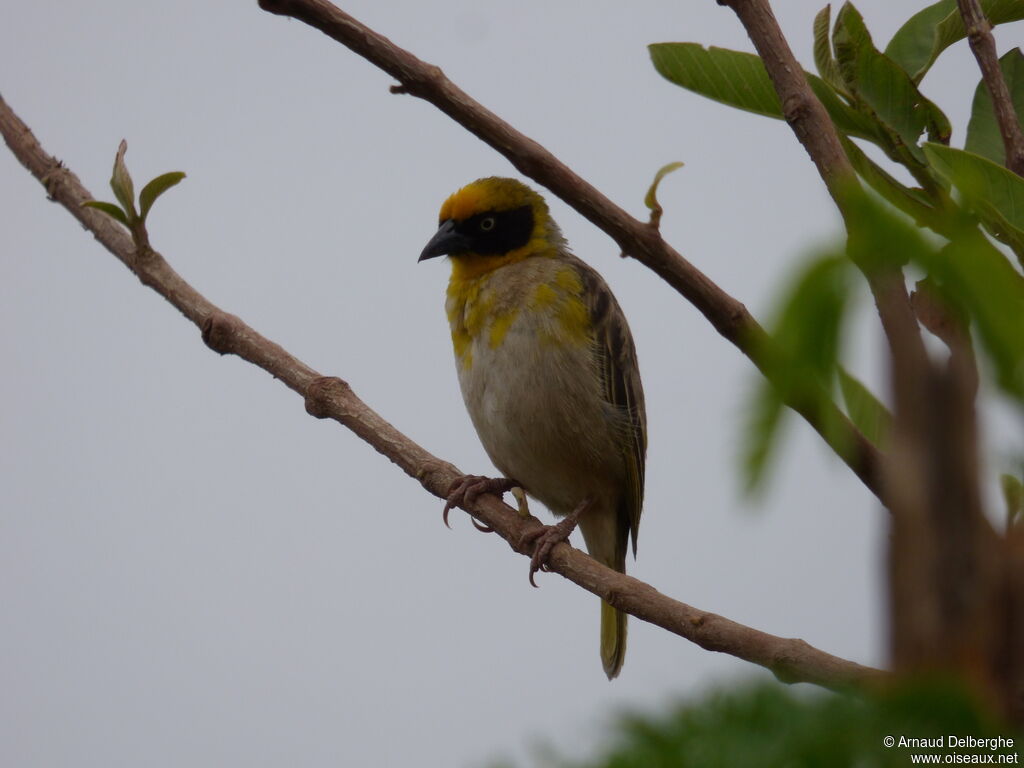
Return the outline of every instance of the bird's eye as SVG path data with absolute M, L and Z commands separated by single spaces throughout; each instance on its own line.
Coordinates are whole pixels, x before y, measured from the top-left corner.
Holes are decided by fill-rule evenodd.
M 480 220 L 479 225 L 480 230 L 485 232 L 493 230 L 496 224 L 495 217 L 489 216 Z

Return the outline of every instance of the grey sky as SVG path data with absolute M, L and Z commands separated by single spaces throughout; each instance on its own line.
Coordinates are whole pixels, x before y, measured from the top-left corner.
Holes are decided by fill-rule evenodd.
M 667 701 L 765 672 L 634 621 L 623 674 L 609 685 L 598 662 L 598 601 L 553 574 L 529 588 L 526 561 L 455 513 L 453 532 L 441 525 L 441 504 L 343 428 L 305 416 L 301 399 L 249 364 L 210 353 L 193 328 L 82 231 L 5 151 L 0 152 L 0 360 L 0 615 L 0 764 L 9 766 L 478 765 L 500 755 L 524 756 L 539 741 L 576 756 L 594 749 L 616 711 L 659 708 Z M 388 94 L 389 77 L 304 24 L 262 13 L 254 2 L 36 1 L 11 5 L 0 28 L 0 90 L 38 138 L 104 200 L 116 143 L 124 136 L 136 185 L 166 170 L 185 170 L 189 177 L 158 203 L 150 219 L 153 243 L 199 291 L 324 373 L 345 377 L 361 397 L 414 440 L 469 472 L 492 472 L 460 401 L 443 307 L 447 265 L 415 262 L 445 196 L 474 177 L 515 173 L 505 160 L 421 100 Z M 353 2 L 341 7 L 431 63 L 637 215 L 656 168 L 673 159 L 687 164 L 662 184 L 663 232 L 685 255 L 762 319 L 791 265 L 839 232 L 838 221 L 812 166 L 785 124 L 728 109 L 677 89 L 652 71 L 644 45 L 675 39 L 751 50 L 736 17 L 713 2 Z M 677 599 L 867 664 L 884 664 L 881 575 L 883 516 L 872 496 L 795 421 L 767 498 L 755 506 L 740 493 L 736 459 L 753 367 L 671 289 L 551 195 L 552 208 L 575 251 L 604 274 L 629 318 L 640 354 L 650 425 L 647 498 L 633 573 Z M 923 85 L 953 119 L 959 145 L 977 75 L 965 44 L 947 52 Z M 849 358 L 866 380 L 881 388 L 881 348 L 864 299 Z M 811 21 L 821 2 L 776 2 L 778 16 L 801 60 L 810 67 Z M 873 0 L 857 3 L 881 44 L 919 4 Z M 996 32 L 1001 53 L 1021 38 L 1017 25 Z

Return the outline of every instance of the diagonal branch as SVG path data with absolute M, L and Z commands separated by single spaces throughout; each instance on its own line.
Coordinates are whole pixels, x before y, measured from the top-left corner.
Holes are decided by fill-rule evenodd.
M 771 380 L 774 343 L 741 302 L 730 296 L 662 239 L 657 228 L 628 214 L 545 149 L 482 106 L 445 77 L 441 69 L 422 61 L 325 0 L 260 0 L 260 7 L 275 14 L 291 16 L 317 28 L 400 81 L 394 92 L 411 94 L 429 102 L 506 157 L 519 171 L 538 181 L 615 240 L 622 252 L 649 267 L 698 309 L 718 332 L 748 357 Z M 795 395 L 782 389 L 787 405 L 802 415 L 875 495 L 881 497 L 881 466 L 884 459 L 878 450 L 864 437 L 823 391 L 809 398 L 805 392 Z
M 323 376 L 241 321 L 215 306 L 178 275 L 160 254 L 146 247 L 136 248 L 128 232 L 107 216 L 81 204 L 93 198 L 70 170 L 44 151 L 29 129 L 0 97 L 0 132 L 14 155 L 46 187 L 51 199 L 60 203 L 145 284 L 157 292 L 201 329 L 204 341 L 219 354 L 234 354 L 260 367 L 304 397 L 307 411 L 316 418 L 331 418 L 344 425 L 422 484 L 430 493 L 442 498 L 460 473 L 454 466 L 430 454 L 365 405 L 343 380 Z M 882 680 L 887 673 L 832 656 L 800 640 L 774 636 L 671 599 L 643 582 L 603 566 L 584 553 L 564 543 L 553 548 L 550 560 L 551 569 L 620 609 L 674 633 L 706 649 L 726 653 L 767 668 L 783 681 L 813 683 L 835 689 L 866 685 Z M 524 518 L 493 495 L 483 495 L 469 511 L 503 537 L 519 553 L 532 556 L 532 546 L 523 546 L 524 534 L 541 524 L 534 518 Z
M 824 107 L 811 89 L 803 70 L 789 46 L 767 0 L 718 0 L 736 13 L 761 58 L 778 95 L 787 122 L 813 161 L 843 216 L 851 243 L 860 235 L 857 223 L 857 196 L 862 193 L 855 172 L 844 151 L 836 128 Z M 915 397 L 914 384 L 928 367 L 928 358 L 902 273 L 898 267 L 881 267 L 858 264 L 868 281 L 889 346 L 894 375 L 894 392 L 897 408 L 913 401 Z
M 1021 126 L 1021 121 L 1016 114 L 1011 96 L 999 65 L 994 37 L 991 32 L 992 27 L 980 6 L 979 0 L 957 0 L 967 34 L 970 47 L 979 65 L 985 84 L 993 103 L 995 115 L 1005 149 L 1007 168 L 1024 177 L 1024 131 Z
M 858 186 L 857 176 L 840 142 L 838 134 L 825 108 L 811 89 L 801 66 L 789 46 L 767 0 L 718 0 L 720 4 L 730 7 L 738 16 L 763 63 L 778 95 L 785 119 L 816 166 L 831 195 L 845 218 L 848 197 Z
M 983 512 L 978 479 L 977 428 L 974 410 L 974 360 L 958 341 L 952 341 L 950 366 L 944 371 L 934 366 L 926 352 L 917 318 L 908 296 L 904 277 L 898 266 L 859 265 L 870 283 L 889 344 L 895 407 L 892 446 L 887 457 L 885 498 L 893 515 L 889 545 L 889 602 L 890 646 L 896 673 L 943 670 L 961 674 L 987 692 L 1009 701 L 1004 671 L 994 660 L 1000 658 L 1003 609 L 999 607 L 1000 559 L 994 534 Z M 853 253 L 863 252 L 864 229 L 858 219 L 858 200 L 849 185 L 852 169 L 836 159 L 841 150 L 837 130 L 812 92 L 771 11 L 768 0 L 718 0 L 734 9 L 762 58 L 783 105 L 791 99 L 803 107 L 786 114 L 791 126 L 816 164 L 845 218 Z

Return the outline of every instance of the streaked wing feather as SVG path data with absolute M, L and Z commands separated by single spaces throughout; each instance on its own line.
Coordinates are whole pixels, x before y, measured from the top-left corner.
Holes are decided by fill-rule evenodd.
M 594 353 L 601 371 L 605 397 L 610 404 L 622 412 L 626 428 L 620 445 L 626 466 L 627 486 L 624 496 L 622 522 L 632 539 L 633 552 L 635 557 L 639 522 L 643 504 L 646 448 L 647 444 L 645 402 L 634 343 L 625 316 L 607 285 L 597 272 L 576 257 L 570 257 L 582 276 L 592 325 L 595 332 Z

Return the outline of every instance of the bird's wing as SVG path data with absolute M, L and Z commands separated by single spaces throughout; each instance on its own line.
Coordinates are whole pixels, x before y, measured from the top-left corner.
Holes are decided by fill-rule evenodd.
M 625 427 L 620 445 L 626 468 L 627 487 L 624 494 L 623 504 L 624 520 L 632 537 L 633 552 L 635 557 L 639 522 L 643 503 L 647 438 L 645 404 L 635 347 L 625 316 L 607 285 L 598 273 L 579 259 L 571 257 L 581 276 L 595 341 L 594 352 L 598 368 L 601 373 L 604 395 L 607 401 L 622 413 Z

